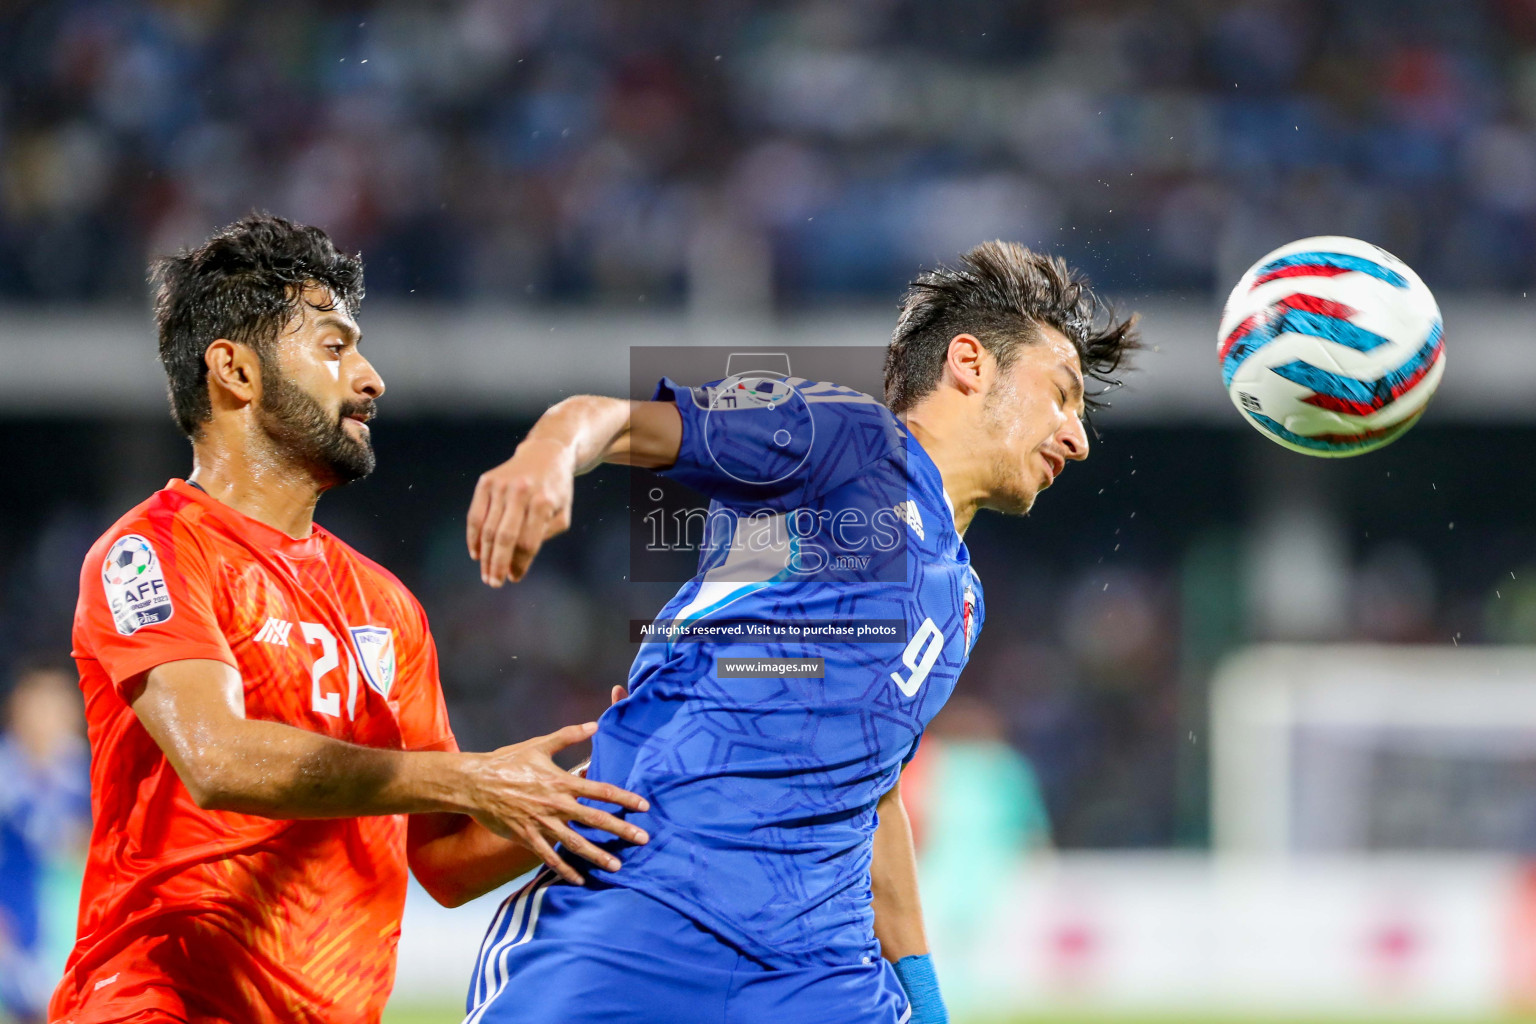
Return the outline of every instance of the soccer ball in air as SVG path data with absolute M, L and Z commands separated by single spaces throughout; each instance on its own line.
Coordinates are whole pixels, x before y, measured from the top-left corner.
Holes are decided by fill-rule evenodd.
M 1289 449 L 1321 457 L 1347 457 L 1380 448 L 1403 434 L 1419 419 L 1440 381 L 1445 365 L 1442 319 L 1432 293 L 1406 264 L 1377 246 L 1349 237 L 1319 236 L 1292 242 L 1264 256 L 1244 275 L 1225 304 L 1217 345 L 1223 382 L 1236 407 L 1260 432 Z

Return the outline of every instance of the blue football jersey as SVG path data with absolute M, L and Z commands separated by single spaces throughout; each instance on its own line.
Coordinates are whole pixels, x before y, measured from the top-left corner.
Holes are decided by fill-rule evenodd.
M 684 626 L 643 644 L 628 677 L 629 696 L 601 716 L 588 777 L 640 792 L 652 803 L 650 812 L 626 816 L 650 832 L 650 843 L 636 848 L 585 827 L 582 832 L 622 858 L 620 872 L 591 871 L 602 883 L 633 888 L 681 912 L 770 966 L 855 963 L 879 955 L 872 928 L 870 869 L 877 800 L 893 787 L 927 724 L 950 696 L 984 618 L 982 589 L 958 534 L 938 470 L 909 431 L 877 400 L 850 389 L 794 378 L 723 381 L 697 389 L 662 380 L 656 398 L 675 402 L 683 421 L 681 451 L 668 475 L 712 500 L 698 574 L 678 591 L 656 621 Z M 859 623 L 891 620 L 904 627 L 892 642 L 709 636 L 710 623 Z M 722 678 L 720 658 L 823 658 L 824 678 Z

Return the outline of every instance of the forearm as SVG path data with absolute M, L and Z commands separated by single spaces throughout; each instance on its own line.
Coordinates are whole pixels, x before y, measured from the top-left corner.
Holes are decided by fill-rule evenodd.
M 598 726 L 592 721 L 486 753 L 387 750 L 355 745 L 293 726 L 245 718 L 243 681 L 233 666 L 217 660 L 191 659 L 166 663 L 123 685 L 134 713 L 200 807 L 286 819 L 405 814 L 443 820 L 466 814 L 490 832 L 519 842 L 573 884 L 582 884 L 582 875 L 554 851 L 553 842 L 609 870 L 618 870 L 620 861 L 571 828 L 577 822 L 641 845 L 649 839 L 644 830 L 581 800 L 612 804 L 641 813 L 650 809 L 647 800 L 617 787 L 571 775 L 554 763 L 552 754 L 589 739 Z
M 893 963 L 904 957 L 928 953 L 919 892 L 915 849 L 909 820 L 897 789 L 893 789 L 879 802 L 879 823 L 875 832 L 872 865 L 872 884 L 875 935 L 881 945 L 883 957 Z
M 433 752 L 409 752 L 360 746 L 280 723 L 247 719 L 224 731 L 215 749 L 206 749 L 174 766 L 201 807 L 286 819 L 346 817 L 467 810 L 463 797 L 472 784 L 467 759 L 473 755 Z
M 539 855 L 520 842 L 497 836 L 472 819 L 461 815 L 428 814 L 411 816 L 408 845 L 410 866 L 418 881 L 441 904 L 454 908 L 474 899 L 539 866 L 543 862 Z
M 468 554 L 480 563 L 483 582 L 493 587 L 521 579 L 544 542 L 570 528 L 574 477 L 605 461 L 659 470 L 676 464 L 682 441 L 682 418 L 672 402 L 636 402 L 593 396 L 576 396 L 558 403 L 544 414 L 507 461 L 480 476 L 465 524 Z
M 552 443 L 564 449 L 570 461 L 570 471 L 574 476 L 587 472 L 603 462 L 638 465 L 653 468 L 670 464 L 670 460 L 658 460 L 658 454 L 647 450 L 647 445 L 634 443 L 634 430 L 637 414 L 648 415 L 642 409 L 657 403 L 641 403 L 600 396 L 582 395 L 566 399 L 546 411 L 521 443 Z

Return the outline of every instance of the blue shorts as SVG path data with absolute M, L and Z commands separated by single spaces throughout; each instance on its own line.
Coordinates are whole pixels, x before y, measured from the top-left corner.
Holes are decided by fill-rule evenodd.
M 618 887 L 570 886 L 544 870 L 501 905 L 482 945 L 470 987 L 465 1024 L 788 1024 L 903 1024 L 911 1012 L 894 970 L 881 958 L 866 964 L 779 969 L 766 967 L 676 911 L 638 892 Z

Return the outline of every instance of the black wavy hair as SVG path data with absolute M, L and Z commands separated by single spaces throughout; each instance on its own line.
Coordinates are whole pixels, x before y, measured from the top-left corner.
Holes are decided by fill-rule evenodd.
M 942 266 L 918 275 L 903 297 L 899 319 L 885 358 L 885 402 L 895 413 L 905 412 L 938 387 L 951 339 L 962 333 L 974 335 L 1006 371 L 1021 345 L 1039 341 L 1041 324 L 1058 329 L 1076 348 L 1085 374 L 1107 386 L 1085 397 L 1089 408 L 1102 408 L 1099 397 L 1120 383 L 1112 375 L 1125 364 L 1128 354 L 1141 346 L 1134 316 L 1119 322 L 1094 293 L 1087 279 L 1069 269 L 1064 261 L 1016 243 L 993 240 L 965 252 L 956 267 Z
M 165 371 L 172 414 L 183 433 L 195 440 L 212 413 L 204 358 L 208 345 L 220 337 L 252 346 L 266 365 L 281 330 L 298 312 L 304 289 L 312 283 L 328 289 L 334 302 L 355 316 L 364 296 L 363 269 L 360 255 L 342 255 L 325 231 L 263 212 L 250 214 L 218 231 L 200 247 L 154 260 L 151 269 L 160 358 Z

